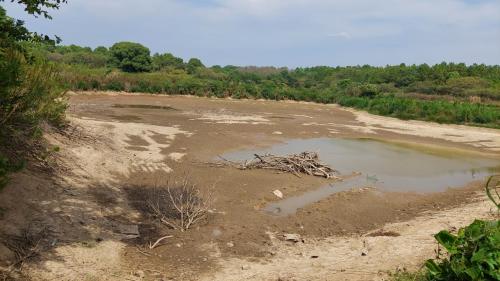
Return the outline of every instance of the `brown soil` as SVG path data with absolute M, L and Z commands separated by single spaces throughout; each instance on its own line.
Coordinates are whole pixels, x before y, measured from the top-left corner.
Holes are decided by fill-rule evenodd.
M 307 252 L 312 249 L 328 251 L 332 239 L 356 244 L 365 233 L 376 243 L 386 243 L 391 238 L 404 249 L 395 256 L 415 246 L 408 241 L 409 228 L 423 226 L 421 216 L 431 218 L 463 212 L 463 218 L 446 222 L 458 228 L 475 217 L 488 215 L 485 199 L 476 195 L 481 182 L 472 183 L 467 187 L 429 194 L 382 192 L 370 189 L 353 190 L 335 194 L 286 217 L 273 217 L 259 210 L 268 203 L 279 199 L 271 192 L 278 188 L 287 196 L 296 195 L 328 183 L 326 179 L 315 177 L 302 177 L 263 170 L 238 170 L 229 167 L 217 168 L 204 164 L 224 152 L 276 143 L 292 138 L 329 137 L 365 137 L 411 144 L 444 147 L 497 157 L 500 152 L 500 132 L 496 130 L 384 119 L 334 106 L 305 103 L 120 94 L 81 93 L 70 98 L 69 118 L 72 130 L 70 136 L 53 133 L 46 135 L 47 140 L 60 147 L 59 160 L 64 168 L 52 173 L 27 170 L 14 176 L 12 181 L 0 194 L 0 221 L 2 238 L 18 235 L 29 224 L 36 223 L 48 226 L 47 249 L 26 265 L 24 271 L 37 280 L 197 280 L 277 280 L 284 275 L 271 273 L 278 267 L 288 269 L 287 278 L 302 280 L 308 276 L 316 280 L 342 280 L 347 276 L 358 276 L 352 280 L 365 280 L 366 274 L 347 267 L 342 278 L 323 279 L 338 268 L 328 268 L 323 262 L 318 272 L 307 260 L 307 269 L 296 269 L 298 259 L 283 259 L 292 251 Z M 187 174 L 201 189 L 215 185 L 215 210 L 208 220 L 185 233 L 165 228 L 149 216 L 144 204 L 145 190 L 170 178 L 179 178 Z M 306 244 L 293 246 L 275 239 L 284 233 L 297 233 L 306 238 Z M 377 262 L 380 270 L 392 270 L 397 263 L 374 259 L 371 273 L 378 277 Z M 119 230 L 126 225 L 139 225 L 140 238 L 130 238 Z M 144 247 L 147 243 L 167 234 L 175 236 L 153 250 Z M 13 261 L 12 252 L 0 243 L 0 259 L 5 265 Z M 432 241 L 429 231 L 450 226 L 437 222 L 420 234 Z M 429 249 L 424 247 L 406 264 L 415 266 Z M 353 261 L 359 253 L 353 250 Z M 253 274 L 248 268 L 258 267 Z

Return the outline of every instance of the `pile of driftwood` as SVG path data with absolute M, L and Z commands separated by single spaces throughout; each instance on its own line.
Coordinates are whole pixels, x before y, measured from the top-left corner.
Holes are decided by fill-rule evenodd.
M 232 162 L 222 158 L 224 162 L 215 164 L 218 166 L 232 166 L 242 170 L 251 169 L 266 169 L 277 170 L 283 172 L 292 173 L 298 177 L 302 174 L 339 179 L 336 175 L 337 171 L 327 165 L 320 163 L 318 154 L 314 152 L 301 152 L 303 153 L 283 156 L 277 156 L 270 154 L 266 154 L 262 155 L 254 154 L 255 159 L 241 163 Z

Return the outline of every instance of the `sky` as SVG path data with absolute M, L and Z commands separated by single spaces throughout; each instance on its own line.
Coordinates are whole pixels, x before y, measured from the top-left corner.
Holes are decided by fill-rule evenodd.
M 19 5 L 6 1 L 1 3 L 11 17 L 24 20 L 30 30 L 61 37 L 65 45 L 73 44 L 94 47 L 102 45 L 108 47 L 119 41 L 139 42 L 151 49 L 152 53 L 171 53 L 185 59 L 198 57 L 207 65 L 232 65 L 283 66 L 294 67 L 324 65 L 332 66 L 363 65 L 410 64 L 452 62 L 500 64 L 500 0 L 70 0 L 57 11 L 52 11 L 53 21 L 27 15 Z

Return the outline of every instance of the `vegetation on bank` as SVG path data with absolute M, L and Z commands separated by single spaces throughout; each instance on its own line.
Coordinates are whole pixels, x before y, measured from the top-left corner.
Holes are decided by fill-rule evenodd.
M 500 220 L 494 220 L 490 221 L 476 220 L 471 224 L 458 230 L 456 234 L 451 233 L 447 230 L 442 230 L 434 236 L 439 245 L 446 251 L 445 255 L 441 255 L 439 250 L 436 260 L 430 259 L 425 263 L 425 269 L 416 273 L 408 272 L 400 272 L 396 273 L 391 276 L 391 281 L 408 281 L 412 280 L 433 281 L 479 281 L 500 280 Z M 490 176 L 485 186 L 485 189 L 489 199 L 493 202 L 500 212 L 500 175 Z
M 60 66 L 62 75 L 60 81 L 64 87 L 75 90 L 122 91 L 161 94 L 195 95 L 199 96 L 283 100 L 311 101 L 321 103 L 336 103 L 346 106 L 366 110 L 372 113 L 406 119 L 412 119 L 500 128 L 500 66 L 474 65 L 443 63 L 431 66 L 425 64 L 419 65 L 400 65 L 380 67 L 367 66 L 339 67 L 329 67 L 323 66 L 291 69 L 270 67 L 204 66 L 200 59 L 192 58 L 186 62 L 170 53 L 150 55 L 149 49 L 137 43 L 119 42 L 110 48 L 98 47 L 94 49 L 74 45 L 68 46 L 54 46 L 38 45 L 32 46 L 37 52 Z
M 7 16 L 5 10 L 0 6 L 0 189 L 7 181 L 7 174 L 23 166 L 25 154 L 37 152 L 31 151 L 29 143 L 33 143 L 41 134 L 40 126 L 44 123 L 60 124 L 63 120 L 65 108 L 64 91 L 61 87 L 57 69 L 54 63 L 50 62 L 43 56 L 31 51 L 27 44 L 42 44 L 47 45 L 55 43 L 51 38 L 28 31 L 21 21 L 17 21 Z M 27 11 L 32 14 L 48 16 L 43 7 L 51 8 L 53 3 L 49 1 L 27 1 L 21 0 L 20 4 L 24 5 Z
M 500 280 L 500 223 L 498 220 L 492 221 L 486 221 L 476 220 L 470 225 L 459 230 L 456 235 L 450 233 L 444 230 L 435 235 L 437 241 L 447 252 L 446 256 L 433 260 L 428 260 L 425 264 L 425 269 L 418 272 L 400 272 L 392 274 L 391 281 L 479 281 Z

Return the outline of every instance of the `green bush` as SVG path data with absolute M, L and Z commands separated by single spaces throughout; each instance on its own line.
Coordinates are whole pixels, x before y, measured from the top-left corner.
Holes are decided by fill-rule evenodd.
M 470 225 L 459 230 L 458 234 L 454 235 L 444 230 L 438 233 L 435 237 L 439 244 L 445 248 L 449 254 L 448 258 L 436 261 L 432 260 L 428 260 L 425 265 L 427 269 L 427 279 L 433 281 L 459 281 L 500 280 L 500 225 L 499 221 L 484 221 L 476 220 Z
M 128 42 L 120 42 L 115 44 L 109 49 L 111 57 L 111 63 L 116 67 L 126 72 L 146 72 L 151 70 L 151 63 L 150 50 L 146 47 L 138 43 Z
M 41 121 L 48 121 L 59 123 L 62 121 L 66 105 L 64 97 L 64 92 L 58 85 L 58 73 L 55 67 L 41 60 L 36 60 L 31 63 L 27 62 L 23 53 L 12 49 L 4 49 L 0 54 L 0 94 L 0 125 L 4 134 L 9 130 L 34 130 Z
M 123 83 L 119 81 L 113 80 L 105 84 L 104 89 L 104 90 L 115 91 L 124 91 L 125 89 L 125 87 Z

